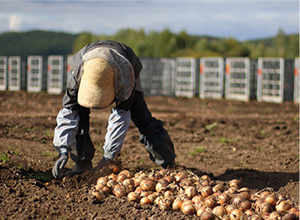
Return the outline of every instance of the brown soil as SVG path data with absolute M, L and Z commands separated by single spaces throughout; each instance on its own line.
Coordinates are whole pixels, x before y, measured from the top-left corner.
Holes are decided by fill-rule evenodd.
M 175 169 L 191 170 L 198 175 L 208 174 L 213 180 L 226 183 L 234 178 L 241 179 L 242 186 L 248 187 L 253 193 L 269 187 L 299 203 L 299 153 L 298 149 L 299 143 L 299 106 L 291 102 L 286 102 L 282 104 L 266 103 L 260 103 L 256 101 L 245 102 L 222 100 L 202 100 L 198 98 L 191 99 L 168 97 L 147 97 L 146 101 L 153 115 L 162 120 L 174 142 L 177 156 L 176 161 L 178 165 Z M 196 219 L 197 215 L 187 216 L 178 211 L 161 211 L 156 205 L 142 206 L 133 202 L 128 202 L 126 198 L 107 197 L 99 204 L 92 204 L 88 197 L 88 193 L 98 177 L 108 174 L 103 171 L 97 172 L 89 172 L 60 181 L 52 179 L 51 170 L 57 158 L 57 154 L 52 145 L 53 131 L 56 124 L 55 118 L 61 106 L 62 95 L 51 95 L 44 93 L 10 92 L 5 91 L 0 93 L 0 205 L 0 219 Z M 139 137 L 137 129 L 131 124 L 121 154 L 117 161 L 121 163 L 121 168 L 136 172 L 142 170 L 148 171 L 161 169 L 149 159 L 146 149 L 139 143 Z M 101 157 L 107 122 L 110 109 L 91 111 L 91 137 L 97 150 L 93 163 L 97 163 Z M 71 169 L 75 164 L 70 160 L 65 169 Z

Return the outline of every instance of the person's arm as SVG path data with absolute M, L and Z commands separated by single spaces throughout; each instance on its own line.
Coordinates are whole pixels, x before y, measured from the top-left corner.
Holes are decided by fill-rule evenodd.
M 127 111 L 122 109 L 116 108 L 112 108 L 112 110 L 111 114 L 109 118 L 106 136 L 105 137 L 105 143 L 103 147 L 104 153 L 103 157 L 107 159 L 114 159 L 121 150 L 130 122 L 130 111 Z
M 75 136 L 76 136 L 78 130 L 79 116 L 78 111 L 65 108 L 64 108 L 59 111 L 59 112 L 56 119 L 57 121 L 57 126 L 55 127 L 54 134 L 53 145 L 60 155 L 62 153 L 67 153 L 71 151 L 76 148 L 76 140 Z
M 52 174 L 55 178 L 59 178 L 59 173 L 61 169 L 65 166 L 68 160 L 68 153 L 73 150 L 76 146 L 76 139 L 75 137 L 78 131 L 79 115 L 77 111 L 68 109 L 66 108 L 62 108 L 64 109 L 61 109 L 57 116 L 57 125 L 54 131 L 54 134 L 53 145 L 59 154 L 58 159 L 54 165 L 52 169 Z

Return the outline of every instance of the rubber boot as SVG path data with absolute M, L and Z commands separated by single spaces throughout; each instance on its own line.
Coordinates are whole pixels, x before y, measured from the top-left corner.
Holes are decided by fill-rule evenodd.
M 93 169 L 92 162 L 90 161 L 88 161 L 82 164 L 77 164 L 77 162 L 73 170 L 69 171 L 68 170 L 65 174 L 65 176 L 70 176 L 77 175 L 81 174 L 86 171 L 91 170 Z

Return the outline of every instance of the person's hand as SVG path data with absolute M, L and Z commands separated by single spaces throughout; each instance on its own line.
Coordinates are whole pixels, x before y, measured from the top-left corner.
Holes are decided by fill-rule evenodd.
M 66 164 L 68 160 L 68 153 L 63 153 L 61 154 L 60 154 L 58 159 L 54 165 L 52 169 L 52 173 L 53 177 L 57 179 L 59 176 L 59 172 Z
M 102 157 L 102 158 L 98 164 L 94 169 L 95 170 L 99 170 L 104 167 L 108 165 L 111 160 L 105 157 Z

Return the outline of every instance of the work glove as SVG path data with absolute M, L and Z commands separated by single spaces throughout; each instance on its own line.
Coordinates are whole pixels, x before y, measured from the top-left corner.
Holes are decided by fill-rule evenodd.
M 95 170 L 99 170 L 106 166 L 108 166 L 111 160 L 112 159 L 105 158 L 107 157 L 102 157 L 102 158 L 98 164 L 94 169 Z
M 68 153 L 64 152 L 66 153 L 63 153 L 59 154 L 59 158 L 58 159 L 54 165 L 52 169 L 52 173 L 53 177 L 57 179 L 59 176 L 59 172 L 66 164 L 68 160 Z

